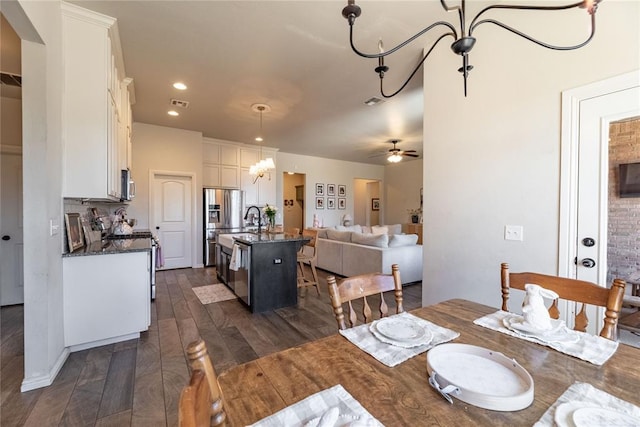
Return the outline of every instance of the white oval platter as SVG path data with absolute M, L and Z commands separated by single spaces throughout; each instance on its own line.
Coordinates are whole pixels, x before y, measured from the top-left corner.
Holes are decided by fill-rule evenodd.
M 514 360 L 506 357 L 501 353 L 481 347 L 464 344 L 449 343 L 440 345 L 428 351 L 427 356 L 427 369 L 430 376 L 435 371 L 437 381 L 442 388 L 451 385 L 458 387 L 460 393 L 452 396 L 462 401 L 482 408 L 499 411 L 514 411 L 524 409 L 532 404 L 534 396 L 534 384 L 531 375 Z

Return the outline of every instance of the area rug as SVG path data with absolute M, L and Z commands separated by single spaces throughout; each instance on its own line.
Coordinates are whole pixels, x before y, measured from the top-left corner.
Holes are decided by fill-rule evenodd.
M 203 286 L 191 288 L 203 305 L 223 301 L 231 300 L 237 298 L 234 293 L 227 288 L 224 284 L 212 284 L 214 285 Z

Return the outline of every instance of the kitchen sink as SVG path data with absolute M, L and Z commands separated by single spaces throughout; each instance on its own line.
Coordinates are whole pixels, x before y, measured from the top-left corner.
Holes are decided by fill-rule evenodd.
M 222 234 L 218 235 L 218 244 L 219 244 L 230 249 L 232 249 L 234 243 L 236 238 L 240 238 L 244 240 L 250 241 L 257 240 L 257 236 L 252 233 L 237 233 L 235 234 Z

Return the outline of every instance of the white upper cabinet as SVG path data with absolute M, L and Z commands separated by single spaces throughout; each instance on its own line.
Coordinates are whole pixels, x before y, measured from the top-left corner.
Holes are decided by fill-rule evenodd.
M 63 170 L 63 197 L 119 200 L 121 170 L 130 166 L 129 141 L 131 119 L 129 93 L 131 80 L 124 84 L 124 66 L 120 49 L 118 30 L 114 19 L 98 14 L 68 3 L 62 2 L 62 15 L 64 71 L 63 120 L 64 165 Z

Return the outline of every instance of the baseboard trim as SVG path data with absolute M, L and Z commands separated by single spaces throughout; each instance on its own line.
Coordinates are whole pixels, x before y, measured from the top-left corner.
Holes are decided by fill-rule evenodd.
M 48 374 L 32 378 L 24 378 L 21 387 L 21 392 L 25 392 L 44 387 L 46 387 L 52 384 L 68 357 L 70 353 L 70 348 L 64 348 L 62 352 L 56 361 L 52 368 Z
M 139 332 L 120 336 L 91 342 L 70 346 L 69 348 L 71 352 L 75 352 L 87 349 L 111 344 L 119 342 L 133 339 L 137 339 L 140 337 L 140 333 Z

